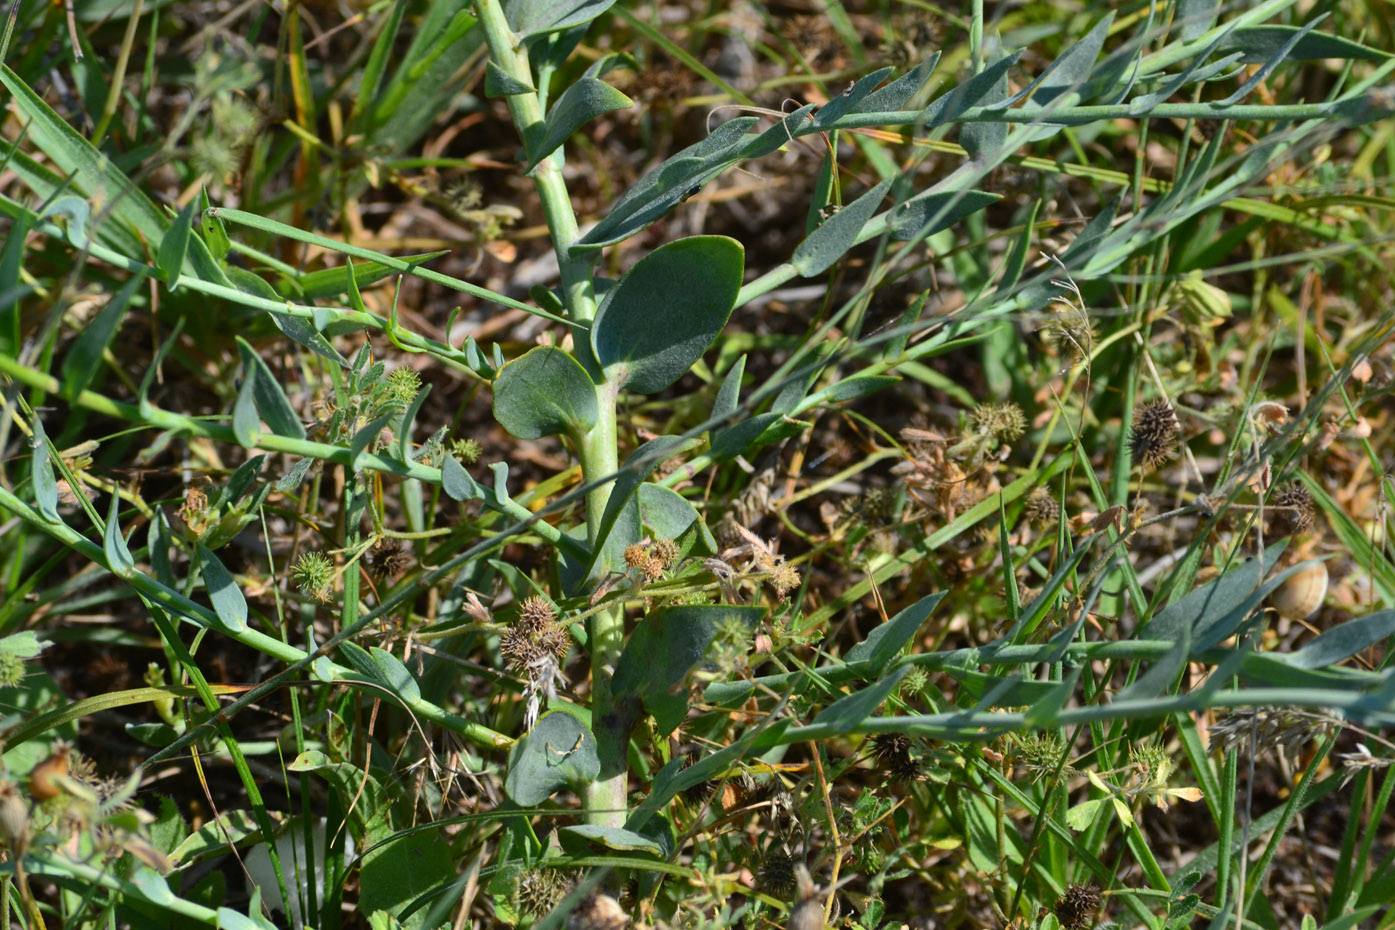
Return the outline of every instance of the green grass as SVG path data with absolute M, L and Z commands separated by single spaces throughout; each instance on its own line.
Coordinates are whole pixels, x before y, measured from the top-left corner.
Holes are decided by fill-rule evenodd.
M 20 926 L 609 927 L 839 927 L 1387 927 L 1395 924 L 1391 828 L 1395 558 L 1387 540 L 1392 446 L 1393 39 L 1376 3 L 986 5 L 674 6 L 395 0 L 361 7 L 111 3 L 15 5 L 1 47 L 0 226 L 0 706 L 5 714 L 0 792 L 0 919 Z

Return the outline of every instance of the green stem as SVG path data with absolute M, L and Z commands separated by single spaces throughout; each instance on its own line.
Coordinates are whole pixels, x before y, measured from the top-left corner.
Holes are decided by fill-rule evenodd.
M 592 726 L 596 736 L 602 776 L 586 788 L 583 798 L 589 823 L 621 827 L 626 819 L 628 725 L 615 710 L 609 682 L 624 645 L 624 609 L 618 606 L 597 612 L 589 619 L 588 644 L 591 660 Z M 580 232 L 561 171 L 561 149 L 539 163 L 532 174 L 558 260 L 569 318 L 575 324 L 589 325 L 595 316 L 596 306 L 592 277 L 594 254 L 571 249 Z M 602 520 L 611 492 L 610 478 L 618 471 L 618 440 L 616 424 L 617 387 L 606 380 L 580 337 L 576 355 L 595 380 L 599 413 L 597 423 L 586 433 L 575 437 L 584 483 L 591 487 L 586 496 L 588 540 L 592 552 L 597 551 Z M 524 86 L 535 86 L 526 50 L 510 29 L 498 0 L 477 0 L 476 6 L 493 63 Z M 524 142 L 525 152 L 531 153 L 545 132 L 545 116 L 537 91 L 507 96 L 511 117 Z

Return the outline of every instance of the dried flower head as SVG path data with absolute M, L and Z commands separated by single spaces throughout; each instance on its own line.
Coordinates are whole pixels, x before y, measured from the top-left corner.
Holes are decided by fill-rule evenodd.
M 1100 890 L 1094 885 L 1072 884 L 1067 887 L 1065 894 L 1055 903 L 1054 912 L 1058 921 L 1065 930 L 1082 930 L 1092 924 L 1101 902 Z
M 377 579 L 391 583 L 399 578 L 411 564 L 412 558 L 402 540 L 383 537 L 364 556 L 366 567 Z
M 1175 412 L 1166 400 L 1156 399 L 1136 408 L 1129 437 L 1132 460 L 1144 470 L 1157 470 L 1173 456 L 1180 427 Z
M 793 565 L 785 561 L 784 556 L 777 556 L 769 568 L 768 582 L 779 598 L 783 600 L 790 591 L 798 587 L 800 583 L 800 575 L 798 569 Z
M 1023 514 L 1029 522 L 1036 524 L 1052 523 L 1058 520 L 1060 515 L 1060 506 L 1058 501 L 1047 487 L 1036 487 L 1029 495 L 1025 503 Z
M 718 779 L 708 779 L 689 786 L 681 791 L 681 795 L 688 804 L 695 807 L 700 806 L 712 796 L 718 787 Z M 686 755 L 682 770 L 690 768 L 697 763 L 699 757 L 697 752 L 691 752 Z
M 1295 535 L 1310 532 L 1316 523 L 1316 508 L 1308 488 L 1300 482 L 1295 481 L 1286 483 L 1275 490 L 1269 499 L 1267 509 L 1273 516 L 1272 531 L 1279 535 Z
M 970 416 L 975 432 L 985 436 L 991 436 L 1005 442 L 1010 442 L 1020 437 L 1026 429 L 1026 418 L 1019 406 L 1011 401 L 994 404 L 986 404 L 976 407 Z
M 519 903 L 523 910 L 531 914 L 539 916 L 548 914 L 560 903 L 573 888 L 573 882 L 561 870 L 546 868 L 527 871 L 520 877 L 518 885 L 518 895 Z
M 518 624 L 530 627 L 537 627 L 555 623 L 557 618 L 553 605 L 545 598 L 538 596 L 533 596 L 526 599 L 521 605 Z
M 903 733 L 878 733 L 871 738 L 871 755 L 882 767 L 887 776 L 894 779 L 904 781 L 917 779 L 921 773 L 920 762 L 911 756 L 911 739 Z
M 661 538 L 654 543 L 653 554 L 662 562 L 664 569 L 672 569 L 677 563 L 680 554 L 678 545 L 673 539 Z
M 779 850 L 770 850 L 762 859 L 756 873 L 756 883 L 758 889 L 774 897 L 782 899 L 790 897 L 797 889 L 796 869 L 797 861 L 787 853 Z

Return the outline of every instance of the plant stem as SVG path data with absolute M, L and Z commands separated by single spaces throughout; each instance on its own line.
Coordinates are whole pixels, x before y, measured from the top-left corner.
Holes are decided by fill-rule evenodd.
M 592 730 L 596 735 L 602 775 L 585 789 L 583 800 L 590 824 L 622 826 L 626 817 L 628 724 L 615 712 L 610 687 L 611 674 L 624 646 L 624 609 L 619 605 L 596 612 L 589 620 L 588 643 L 591 661 Z M 539 161 L 533 175 L 559 265 L 569 318 L 574 324 L 591 324 L 597 312 L 591 273 L 595 253 L 573 252 L 572 246 L 578 236 L 578 225 L 560 169 L 561 150 Z M 618 471 L 618 439 L 616 427 L 617 385 L 607 382 L 582 338 L 574 354 L 595 380 L 599 414 L 596 424 L 586 433 L 575 437 L 584 483 L 593 487 L 586 495 L 587 537 L 592 553 L 598 550 L 601 525 L 611 490 L 610 478 Z M 519 83 L 532 88 L 534 80 L 525 48 L 509 28 L 499 0 L 477 0 L 476 8 L 494 64 Z M 538 91 L 508 95 L 510 113 L 531 160 L 546 124 Z

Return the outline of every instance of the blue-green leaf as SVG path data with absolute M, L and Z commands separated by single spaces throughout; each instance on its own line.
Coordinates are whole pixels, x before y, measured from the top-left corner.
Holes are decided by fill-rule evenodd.
M 890 222 L 893 238 L 903 241 L 927 236 L 953 225 L 963 218 L 979 211 L 1001 199 L 1001 195 L 974 190 L 966 190 L 923 195 L 912 199 L 896 207 L 891 214 Z
M 592 347 L 608 378 L 637 393 L 654 393 L 667 387 L 687 372 L 709 347 L 729 318 L 742 282 L 745 252 L 738 241 L 724 236 L 694 236 L 668 243 L 643 258 L 609 291 L 599 309 L 591 331 Z
M 604 113 L 632 106 L 632 101 L 623 93 L 602 81 L 589 77 L 581 77 L 566 90 L 551 109 L 546 119 L 544 135 L 526 170 L 530 172 L 565 142 L 578 129 L 594 118 Z
M 50 522 L 59 523 L 61 519 L 57 511 L 58 494 L 53 466 L 49 456 L 48 442 L 41 422 L 36 417 L 33 421 L 33 427 L 31 465 L 31 478 L 37 507 L 41 515 Z
M 665 607 L 649 614 L 641 621 L 627 642 L 612 679 L 612 689 L 615 696 L 638 695 L 654 718 L 658 735 L 670 734 L 688 713 L 688 690 L 680 687 L 691 670 L 701 661 L 722 624 L 733 622 L 752 628 L 766 615 L 762 608 L 709 605 Z
M 1306 669 L 1318 669 L 1333 665 L 1395 634 L 1395 610 L 1385 610 L 1342 623 L 1323 632 L 1313 640 L 1292 654 L 1282 657 L 1295 666 Z
M 253 387 L 253 397 L 260 416 L 276 435 L 303 440 L 307 434 L 301 421 L 281 388 L 279 381 L 246 341 L 237 336 L 236 341 L 243 361 L 244 377 Z
M 790 262 L 800 275 L 808 277 L 826 270 L 854 245 L 864 226 L 876 211 L 892 182 L 888 178 L 830 217 L 797 246 Z
M 510 0 L 506 7 L 506 15 L 510 26 L 521 39 L 549 32 L 558 31 L 588 22 L 603 14 L 616 0 Z
M 197 544 L 196 548 L 204 583 L 216 614 L 226 627 L 235 632 L 244 632 L 247 628 L 248 609 L 246 601 L 235 580 L 214 553 L 202 544 Z
M 393 418 L 392 413 L 386 413 L 359 429 L 351 438 L 349 443 L 350 457 L 353 469 L 357 470 L 359 466 L 359 458 L 390 424 Z
M 564 710 L 553 710 L 542 716 L 535 727 L 514 745 L 509 755 L 508 770 L 505 781 L 505 792 L 510 799 L 522 807 L 536 807 L 558 790 L 568 786 L 579 788 L 595 780 L 601 771 L 596 740 L 589 729 L 574 715 Z
M 500 97 L 536 92 L 533 87 L 514 78 L 497 65 L 491 60 L 486 63 L 485 88 L 486 97 Z
M 558 834 L 576 836 L 613 850 L 647 852 L 661 857 L 668 854 L 663 846 L 655 840 L 626 829 L 595 824 L 584 824 L 559 828 Z
M 1011 68 L 1016 64 L 1022 53 L 1018 51 L 997 60 L 987 66 L 984 70 L 958 85 L 929 104 L 921 115 L 921 120 L 931 128 L 953 121 L 970 108 L 1001 99 L 1006 96 L 1006 77 Z
M 260 419 L 258 415 L 255 394 L 256 368 L 244 369 L 243 381 L 234 404 L 232 423 L 232 427 L 236 440 L 245 447 L 254 447 L 257 443 L 260 431 Z
M 196 198 L 192 200 L 184 207 L 162 237 L 158 251 L 156 264 L 167 286 L 172 290 L 176 288 L 187 255 L 192 221 L 198 206 Z
M 493 412 L 496 419 L 508 432 L 520 439 L 537 439 L 548 435 L 567 434 L 575 438 L 595 425 L 599 415 L 596 388 L 587 372 L 571 355 L 556 347 L 537 347 L 503 366 L 494 382 Z
M 844 659 L 849 665 L 860 664 L 864 666 L 863 674 L 868 677 L 878 674 L 891 660 L 895 658 L 918 631 L 944 596 L 945 592 L 937 592 L 924 597 L 901 611 L 889 620 L 873 629 L 865 639 L 848 650 Z
M 445 455 L 442 464 L 442 487 L 448 496 L 455 500 L 462 502 L 476 499 L 482 496 L 482 490 L 459 462 L 452 455 Z
M 876 712 L 877 708 L 893 693 L 909 670 L 906 665 L 894 670 L 887 676 L 872 684 L 839 699 L 819 713 L 811 723 L 815 726 L 829 726 L 841 734 L 851 731 Z
M 1268 25 L 1237 28 L 1223 37 L 1220 46 L 1222 51 L 1240 51 L 1243 63 L 1261 63 L 1273 60 L 1278 52 L 1285 49 L 1284 60 L 1294 61 L 1328 59 L 1359 60 L 1382 62 L 1392 57 L 1389 52 L 1369 47 L 1342 36 L 1325 33 L 1310 33 L 1313 23 L 1303 27 Z M 1299 41 L 1290 44 L 1296 36 Z
M 379 677 L 393 693 L 407 701 L 418 701 L 421 696 L 418 684 L 406 666 L 394 655 L 378 647 L 371 647 L 370 654 L 379 671 Z
M 411 443 L 411 434 L 413 423 L 431 389 L 431 384 L 426 384 L 417 393 L 409 407 L 405 411 L 397 431 L 397 437 L 399 457 L 404 461 L 410 461 Z
M 87 387 L 98 370 L 103 353 L 110 344 L 126 312 L 130 299 L 144 280 L 143 276 L 135 275 L 105 304 L 94 319 L 81 331 L 63 361 L 61 394 L 72 403 Z
M 120 528 L 119 519 L 120 498 L 118 493 L 112 493 L 108 516 L 104 532 L 104 553 L 110 569 L 120 577 L 128 577 L 135 571 L 135 564 Z
M 748 129 L 757 122 L 756 117 L 740 117 L 722 124 L 705 139 L 675 154 L 645 174 L 612 204 L 611 212 L 575 243 L 572 248 L 596 248 L 622 241 L 660 218 L 692 191 L 733 161 L 733 153 L 743 141 Z M 783 138 L 788 139 L 788 129 L 777 124 Z

